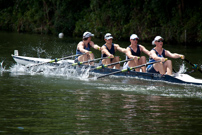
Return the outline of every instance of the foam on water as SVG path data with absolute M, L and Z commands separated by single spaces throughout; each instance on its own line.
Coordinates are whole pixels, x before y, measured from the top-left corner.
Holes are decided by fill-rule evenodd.
M 25 66 L 17 64 L 16 64 L 12 66 L 9 71 L 13 74 L 11 75 L 27 75 L 25 74 L 34 75 L 43 75 L 48 77 L 51 76 L 60 76 L 70 78 L 75 78 L 83 80 L 84 79 L 88 78 L 89 74 L 89 72 L 90 68 L 86 68 L 84 67 L 80 69 L 73 67 L 69 65 L 63 65 L 55 67 L 44 65 L 37 66 L 29 68 L 25 67 Z

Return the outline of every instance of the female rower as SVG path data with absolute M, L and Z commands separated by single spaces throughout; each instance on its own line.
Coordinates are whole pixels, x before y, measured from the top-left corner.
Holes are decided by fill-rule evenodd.
M 112 35 L 109 33 L 107 33 L 104 37 L 104 39 L 106 43 L 102 46 L 101 51 L 102 49 L 102 57 L 109 57 L 111 58 L 104 59 L 102 60 L 102 64 L 106 65 L 120 61 L 119 60 L 119 56 L 114 57 L 116 56 L 114 56 L 116 51 L 118 50 L 119 51 L 125 53 L 125 51 L 126 49 L 121 47 L 117 44 L 112 43 L 112 39 L 113 39 Z M 116 64 L 115 67 L 116 69 L 120 69 L 120 64 Z M 113 68 L 113 66 L 109 66 L 109 68 Z
M 124 65 L 123 69 L 129 68 L 130 67 L 134 67 L 139 65 L 147 63 L 146 62 L 146 58 L 145 56 L 141 56 L 141 52 L 143 52 L 149 56 L 150 54 L 150 52 L 143 46 L 138 44 L 139 37 L 135 34 L 133 34 L 130 36 L 130 40 L 131 44 L 126 48 L 126 60 L 130 58 L 131 59 L 135 59 L 130 61 L 129 61 L 125 64 Z M 146 66 L 142 67 L 142 72 L 146 72 L 146 67 L 144 67 Z M 140 68 L 136 68 L 138 69 L 134 69 L 139 72 L 140 70 Z
M 91 37 L 92 37 L 95 35 L 90 32 L 85 32 L 83 35 L 83 41 L 80 41 L 77 46 L 76 54 L 80 54 L 85 53 L 84 55 L 81 55 L 77 57 L 75 57 L 75 62 L 76 62 L 80 61 L 78 62 L 88 61 L 90 58 L 90 60 L 94 59 L 94 54 L 90 52 L 90 48 L 93 47 L 95 49 L 96 49 L 100 50 L 100 46 L 96 45 L 95 45 L 93 41 L 91 41 Z M 91 65 L 94 65 L 94 62 L 92 62 Z
M 160 63 L 156 63 L 152 65 L 149 65 L 147 68 L 147 72 L 156 73 L 165 74 L 167 72 L 168 75 L 172 75 L 172 61 L 170 60 L 166 60 L 165 56 L 166 57 L 175 58 L 179 58 L 184 59 L 184 55 L 179 54 L 175 53 L 171 53 L 170 51 L 163 49 L 163 38 L 160 36 L 156 36 L 152 42 L 152 45 L 156 45 L 157 46 L 153 48 L 150 52 L 150 57 L 149 62 L 152 62 L 160 60 L 162 61 Z

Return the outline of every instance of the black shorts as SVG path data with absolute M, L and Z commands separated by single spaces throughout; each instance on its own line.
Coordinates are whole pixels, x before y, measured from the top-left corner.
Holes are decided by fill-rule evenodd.
M 160 73 L 154 69 L 153 65 L 149 65 L 147 68 L 147 72 L 150 73 Z

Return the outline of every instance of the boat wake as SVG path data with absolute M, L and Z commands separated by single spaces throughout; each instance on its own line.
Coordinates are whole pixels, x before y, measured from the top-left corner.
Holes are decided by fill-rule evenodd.
M 202 99 L 202 93 L 201 88 L 194 87 L 187 85 L 182 86 L 176 85 L 165 84 L 161 83 L 156 85 L 156 84 L 134 79 L 135 80 L 127 80 L 131 82 L 120 81 L 110 82 L 110 80 L 105 81 L 101 83 L 98 81 L 95 83 L 90 82 L 86 83 L 85 84 L 85 85 L 89 85 L 93 87 L 95 89 L 102 90 L 117 91 L 121 91 L 132 92 L 137 94 L 146 95 L 170 97 L 179 98 L 195 98 Z M 135 84 L 137 85 L 134 85 Z
M 89 72 L 90 68 L 87 68 L 87 69 L 84 67 L 78 69 L 78 68 L 73 67 L 69 65 L 61 65 L 54 67 L 52 66 L 42 65 L 35 67 L 28 68 L 25 66 L 18 64 L 16 64 L 12 66 L 9 71 L 13 76 L 18 75 L 43 75 L 47 77 L 53 76 L 57 76 L 66 77 L 67 79 L 76 78 L 82 80 L 86 80 L 89 76 Z

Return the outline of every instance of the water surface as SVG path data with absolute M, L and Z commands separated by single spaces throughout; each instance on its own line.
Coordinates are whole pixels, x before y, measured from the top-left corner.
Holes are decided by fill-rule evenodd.
M 39 74 L 21 71 L 22 66 L 17 65 L 10 56 L 14 50 L 19 50 L 20 55 L 35 57 L 52 58 L 58 58 L 75 53 L 76 44 L 80 41 L 80 38 L 73 38 L 67 37 L 60 39 L 56 36 L 0 32 L 0 62 L 3 63 L 0 74 L 0 134 L 51 134 L 142 134 L 202 134 L 202 88 L 189 85 L 179 85 L 160 82 L 148 81 L 122 77 L 120 78 L 109 77 L 98 80 L 90 80 L 86 79 L 86 73 L 82 76 L 75 73 L 61 74 Z M 201 55 L 202 47 L 198 46 L 193 46 L 171 45 L 165 44 L 164 47 L 172 52 L 178 52 L 184 54 L 187 58 L 195 63 L 201 64 L 202 57 Z M 190 70 L 190 66 L 181 60 L 173 60 L 174 68 L 178 70 L 184 64 L 184 69 Z M 124 41 L 121 42 L 116 40 L 114 41 L 124 47 L 128 46 L 130 42 Z M 197 78 L 202 78 L 201 72 L 194 72 L 191 75 Z M 94 42 L 100 45 L 104 44 L 104 41 L 99 39 L 93 39 Z M 147 43 L 141 43 L 150 50 L 153 46 Z M 96 57 L 100 57 L 100 51 L 93 51 Z M 126 57 L 122 54 L 118 53 L 123 60 Z

